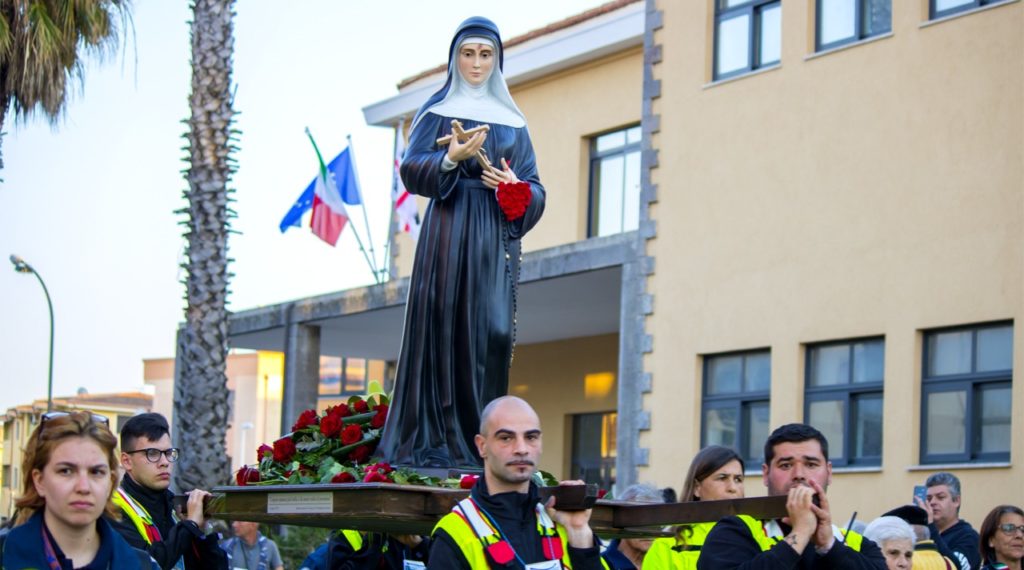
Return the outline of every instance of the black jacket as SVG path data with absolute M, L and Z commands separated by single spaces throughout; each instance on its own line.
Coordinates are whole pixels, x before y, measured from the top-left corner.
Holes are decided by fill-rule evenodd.
M 928 525 L 931 537 L 940 553 L 954 562 L 960 570 L 978 570 L 981 564 L 979 535 L 967 521 L 960 520 L 945 531 L 940 533 L 934 524 Z
M 505 538 L 524 561 L 530 563 L 546 560 L 542 548 L 541 538 L 537 529 L 536 508 L 539 498 L 536 485 L 532 481 L 527 494 L 511 492 L 492 495 L 488 492 L 484 477 L 481 477 L 471 491 L 472 497 L 497 523 Z M 436 529 L 433 536 L 433 543 L 429 554 L 428 568 L 432 570 L 484 570 L 471 568 L 457 544 L 444 530 Z M 579 549 L 565 544 L 574 570 L 602 570 L 600 553 L 596 537 L 592 548 Z M 512 568 L 522 568 L 514 560 Z
M 887 566 L 884 557 L 876 544 L 864 538 L 860 553 L 837 541 L 826 555 L 817 555 L 813 544 L 809 544 L 801 555 L 796 552 L 788 542 L 781 541 L 767 551 L 762 551 L 746 524 L 736 516 L 721 519 L 714 527 L 705 540 L 697 565 L 697 570 L 817 569 L 872 570 L 886 570 Z M 790 529 L 782 526 L 784 533 L 788 533 Z
M 154 491 L 139 485 L 126 472 L 121 483 L 121 488 L 147 511 L 161 535 L 161 540 L 148 545 L 128 516 L 124 514 L 120 521 L 109 519 L 110 523 L 125 539 L 133 547 L 148 551 L 163 570 L 170 570 L 181 557 L 185 556 L 185 569 L 190 570 L 226 570 L 228 566 L 226 553 L 219 547 L 217 533 L 205 535 L 193 521 L 185 520 L 175 523 L 172 517 L 173 507 L 173 494 L 170 490 Z
M 430 548 L 430 539 L 425 539 L 412 550 L 391 535 L 376 533 L 364 533 L 361 547 L 357 551 L 340 530 L 329 540 L 326 567 L 332 570 L 377 570 L 378 568 L 394 570 L 403 570 L 405 559 L 426 562 Z

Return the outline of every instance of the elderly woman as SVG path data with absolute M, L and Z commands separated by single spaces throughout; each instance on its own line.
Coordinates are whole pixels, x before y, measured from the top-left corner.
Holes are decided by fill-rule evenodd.
M 712 445 L 699 451 L 692 460 L 681 496 L 681 502 L 704 501 L 744 498 L 744 462 L 737 452 L 728 447 Z M 680 526 L 675 529 L 676 535 L 671 538 L 659 538 L 654 541 L 646 556 L 644 568 L 672 570 L 694 570 L 705 538 L 715 523 L 708 522 Z
M 650 548 L 653 540 L 649 538 L 617 538 L 609 542 L 602 555 L 609 570 L 634 570 L 641 568 L 646 555 Z M 664 496 L 661 490 L 647 484 L 633 484 L 626 488 L 620 496 L 615 497 L 616 500 L 640 503 L 664 503 Z
M 133 548 L 101 517 L 105 513 L 115 516 L 119 511 L 111 500 L 117 481 L 116 437 L 108 430 L 106 418 L 83 411 L 45 413 L 28 442 L 23 461 L 23 491 L 16 503 L 18 509 L 17 526 L 10 531 L 3 546 L 2 569 L 47 568 L 54 570 L 88 569 L 133 570 L 158 568 L 147 554 Z
M 515 302 L 520 260 L 520 239 L 538 222 L 544 207 L 545 192 L 539 181 L 534 154 L 525 118 L 510 96 L 502 71 L 503 47 L 497 26 L 485 18 L 473 17 L 460 24 L 451 43 L 446 84 L 423 105 L 413 119 L 409 142 L 399 172 L 409 192 L 429 198 L 415 255 L 409 290 L 402 345 L 397 368 L 394 398 L 378 452 L 394 464 L 441 468 L 479 465 L 480 461 L 473 439 L 478 431 L 482 406 L 506 393 L 515 332 Z M 472 136 L 452 136 L 454 119 Z
M 907 522 L 897 516 L 882 516 L 869 523 L 863 532 L 863 536 L 875 542 L 881 550 L 885 558 L 888 570 L 907 570 L 911 569 L 916 537 L 912 528 Z
M 1019 507 L 1008 505 L 996 506 L 985 518 L 980 528 L 980 548 L 982 556 L 983 570 L 1021 570 L 1024 557 L 1024 511 Z

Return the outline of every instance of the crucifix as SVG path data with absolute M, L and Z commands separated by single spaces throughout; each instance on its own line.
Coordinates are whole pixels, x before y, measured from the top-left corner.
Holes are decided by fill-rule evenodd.
M 480 132 L 489 132 L 489 125 L 485 124 L 465 131 L 461 122 L 456 119 L 451 120 L 452 134 L 437 139 L 436 143 L 443 146 L 451 144 L 450 143 L 454 135 L 460 143 L 465 142 L 474 135 Z M 480 148 L 476 153 L 475 158 L 482 168 L 498 175 L 498 171 L 490 162 L 483 148 Z

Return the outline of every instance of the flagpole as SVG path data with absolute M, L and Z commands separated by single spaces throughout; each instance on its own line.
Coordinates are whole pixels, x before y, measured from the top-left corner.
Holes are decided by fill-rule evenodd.
M 375 252 L 372 237 L 372 232 L 369 225 L 366 204 L 361 192 L 361 186 L 358 182 L 358 170 L 357 170 L 352 139 L 350 134 L 346 136 L 350 155 L 350 161 L 357 184 L 357 193 L 359 194 L 361 207 L 364 219 L 364 223 L 368 236 L 368 240 L 370 257 L 373 261 L 374 280 L 378 284 L 382 283 L 382 277 L 377 269 Z
M 374 277 L 375 281 L 379 284 L 379 278 L 376 273 L 376 269 L 374 265 L 371 261 L 367 253 L 359 236 L 356 228 L 353 223 L 352 232 L 356 239 L 360 250 L 362 252 L 370 270 Z M 318 157 L 321 171 L 321 176 L 326 176 L 326 166 L 322 156 L 308 126 L 306 126 L 305 131 Z
M 392 180 L 391 201 L 389 221 L 388 225 L 389 229 L 388 239 L 385 246 L 384 269 L 388 271 L 390 278 L 390 271 L 392 268 L 391 251 L 397 229 L 396 210 L 397 206 L 396 202 L 398 197 L 395 195 L 398 187 L 398 179 L 399 175 L 397 162 L 399 159 L 397 153 L 399 141 L 399 137 L 404 136 L 403 132 L 404 126 L 404 117 L 402 117 L 396 127 L 393 149 L 393 167 Z

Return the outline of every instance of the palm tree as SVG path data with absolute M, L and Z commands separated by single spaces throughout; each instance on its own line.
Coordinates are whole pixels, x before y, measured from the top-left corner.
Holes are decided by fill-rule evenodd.
M 130 17 L 128 0 L 0 0 L 0 131 L 2 131 L 9 107 L 13 110 L 16 118 L 26 118 L 38 110 L 42 111 L 53 125 L 65 109 L 69 82 L 83 79 L 82 52 L 93 52 L 101 57 L 117 44 L 119 26 L 126 28 Z M 4 167 L 0 154 L 0 170 Z
M 194 0 L 191 33 L 193 71 L 190 98 L 191 115 L 188 121 L 186 170 L 188 207 L 179 212 L 187 215 L 185 236 L 187 240 L 186 319 L 178 334 L 174 407 L 176 440 L 184 452 L 176 473 L 177 489 L 208 488 L 228 482 L 230 467 L 225 448 L 225 438 L 229 420 L 228 395 L 226 385 L 228 264 L 227 241 L 230 212 L 228 183 L 235 169 L 232 153 L 236 134 L 232 127 L 234 116 L 231 88 L 234 0 Z

